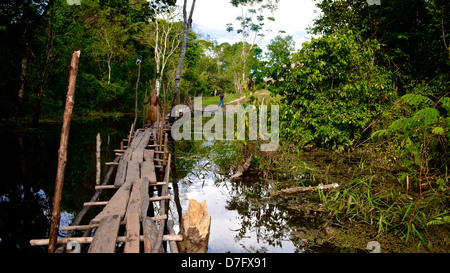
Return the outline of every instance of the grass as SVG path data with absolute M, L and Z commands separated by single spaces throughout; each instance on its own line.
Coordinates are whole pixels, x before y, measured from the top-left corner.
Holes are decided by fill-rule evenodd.
M 253 92 L 253 94 L 249 93 L 251 92 L 239 93 L 230 94 L 226 93 L 225 96 L 224 101 L 225 105 L 229 104 L 233 105 L 238 104 L 243 104 L 243 105 L 247 104 L 252 100 L 252 96 L 259 102 L 257 103 L 261 103 L 264 98 L 264 103 L 266 104 L 270 102 L 275 102 L 279 100 L 279 96 L 273 98 L 270 96 L 270 92 L 266 90 L 258 90 L 260 91 Z M 220 100 L 219 96 L 213 96 L 209 97 L 203 97 L 203 105 L 204 107 L 208 105 L 218 105 Z M 231 102 L 241 98 L 243 97 L 245 96 L 246 97 L 241 100 L 237 102 Z
M 203 100 L 203 105 L 204 107 L 210 105 L 218 105 L 220 100 L 219 95 L 217 96 L 205 97 L 204 95 Z M 228 102 L 242 97 L 246 95 L 243 93 L 236 93 L 234 94 L 225 94 L 224 100 L 224 104 Z
M 297 151 L 280 142 L 279 151 L 267 156 L 262 156 L 260 162 L 268 162 L 272 171 L 272 176 L 276 178 L 275 185 L 277 190 L 290 187 L 335 183 L 339 183 L 339 188 L 328 192 L 321 191 L 287 197 L 288 200 L 296 200 L 300 204 L 306 200 L 318 202 L 316 210 L 321 211 L 330 217 L 329 229 L 333 228 L 333 242 L 339 245 L 353 245 L 360 250 L 364 248 L 368 241 L 375 240 L 381 243 L 383 252 L 448 252 L 450 248 L 449 236 L 450 232 L 449 217 L 445 221 L 443 215 L 448 216 L 448 206 L 449 198 L 447 189 L 434 189 L 423 190 L 424 199 L 420 199 L 418 183 L 411 184 L 408 192 L 405 184 L 399 178 L 400 168 L 390 165 L 377 154 L 372 152 L 362 151 L 345 154 L 338 154 L 327 151 L 314 150 L 310 151 Z M 337 226 L 345 228 L 334 228 Z

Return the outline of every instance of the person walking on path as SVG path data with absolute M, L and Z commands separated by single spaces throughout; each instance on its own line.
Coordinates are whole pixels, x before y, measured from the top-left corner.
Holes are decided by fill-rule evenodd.
M 160 113 L 161 103 L 159 99 L 156 95 L 156 90 L 153 90 L 150 97 L 148 99 L 144 104 L 145 105 L 150 103 L 149 108 L 148 106 L 146 118 L 147 122 L 150 122 L 150 126 L 154 128 L 155 123 L 159 121 L 160 117 Z
M 222 93 L 220 96 L 220 101 L 218 106 L 222 105 L 223 108 L 224 106 L 224 96 L 226 96 Z

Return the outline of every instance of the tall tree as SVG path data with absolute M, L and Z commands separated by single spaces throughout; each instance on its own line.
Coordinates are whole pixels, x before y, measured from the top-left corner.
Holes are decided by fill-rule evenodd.
M 38 124 L 41 112 L 41 106 L 44 89 L 45 80 L 49 63 L 52 57 L 53 53 L 53 30 L 54 14 L 54 10 L 55 0 L 50 0 L 49 4 L 50 8 L 50 15 L 48 28 L 47 41 L 47 49 L 46 58 L 42 70 L 39 88 L 35 109 L 35 112 L 33 117 L 32 126 L 36 127 Z
M 179 87 L 181 76 L 183 62 L 186 54 L 187 38 L 192 25 L 192 18 L 196 2 L 196 0 L 192 0 L 191 8 L 188 16 L 187 11 L 187 0 L 184 0 L 183 9 L 183 19 L 184 25 L 182 45 L 180 55 L 178 62 L 177 69 L 175 77 L 175 83 L 174 88 L 171 105 L 171 108 L 175 107 L 179 98 Z
M 106 62 L 108 69 L 108 83 L 111 83 L 111 63 L 116 58 L 122 59 L 127 54 L 127 50 L 125 45 L 127 40 L 130 38 L 128 33 L 132 25 L 129 19 L 118 10 L 117 12 L 113 7 L 105 5 L 103 6 L 98 6 L 91 10 L 94 14 L 88 17 L 85 22 L 88 29 L 96 38 L 95 42 L 92 45 L 92 50 L 94 54 Z
M 159 96 L 161 87 L 161 83 L 164 76 L 165 69 L 170 59 L 179 48 L 182 38 L 182 25 L 175 21 L 179 14 L 178 13 L 175 7 L 168 7 L 158 13 L 157 7 L 153 7 L 156 17 L 148 26 L 144 27 L 143 32 L 135 37 L 142 44 L 151 46 L 154 50 L 155 67 L 156 77 L 154 85 L 157 92 L 157 96 Z
M 50 7 L 48 0 L 38 0 L 34 1 L 28 0 L 13 0 L 11 1 L 3 1 L 0 3 L 1 17 L 0 16 L 1 25 L 12 30 L 13 28 L 16 33 L 21 33 L 22 43 L 22 50 L 20 66 L 19 86 L 17 94 L 17 100 L 16 113 L 19 117 L 22 113 L 22 107 L 25 91 L 25 84 L 28 65 L 28 61 L 31 49 L 31 43 L 39 26 L 40 26 L 43 19 L 46 15 Z
M 241 15 L 236 18 L 239 23 L 236 32 L 242 43 L 241 60 L 242 72 L 242 83 L 237 91 L 241 93 L 243 85 L 246 81 L 247 61 L 252 51 L 262 40 L 271 29 L 264 29 L 265 25 L 265 20 L 273 21 L 276 19 L 271 16 L 267 16 L 267 14 L 271 15 L 277 8 L 277 4 L 280 0 L 231 0 L 231 4 L 236 7 L 241 7 Z M 236 31 L 232 23 L 227 23 L 227 31 L 230 32 Z
M 382 46 L 375 56 L 379 63 L 384 65 L 394 72 L 394 87 L 400 95 L 404 94 L 406 87 L 415 79 L 433 78 L 437 75 L 448 74 L 448 56 L 447 43 L 450 39 L 450 31 L 444 31 L 450 28 L 450 2 L 443 0 L 408 0 L 382 1 L 381 5 L 370 5 L 364 0 L 355 1 L 351 0 L 324 0 L 315 5 L 321 10 L 321 15 L 315 20 L 312 33 L 325 35 L 335 33 L 344 30 L 352 30 L 364 39 L 376 39 Z

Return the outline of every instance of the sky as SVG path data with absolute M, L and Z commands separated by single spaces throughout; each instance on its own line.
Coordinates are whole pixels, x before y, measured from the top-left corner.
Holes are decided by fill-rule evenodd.
M 260 42 L 259 46 L 264 50 L 266 45 L 270 42 L 271 39 L 277 35 L 279 30 L 285 30 L 287 35 L 292 35 L 296 44 L 296 49 L 300 48 L 302 42 L 306 41 L 309 36 L 306 32 L 306 28 L 312 25 L 313 19 L 317 17 L 319 13 L 313 12 L 317 9 L 313 0 L 280 0 L 277 11 L 273 15 L 275 22 L 267 21 L 267 27 L 273 30 Z M 204 35 L 209 35 L 212 39 L 216 39 L 219 43 L 226 42 L 231 44 L 240 41 L 235 33 L 227 33 L 225 24 L 230 23 L 237 25 L 236 17 L 240 14 L 240 8 L 233 7 L 230 3 L 230 0 L 197 0 L 193 16 L 193 30 Z M 182 0 L 177 0 L 177 5 L 182 6 L 184 1 Z M 193 0 L 188 0 L 189 4 Z

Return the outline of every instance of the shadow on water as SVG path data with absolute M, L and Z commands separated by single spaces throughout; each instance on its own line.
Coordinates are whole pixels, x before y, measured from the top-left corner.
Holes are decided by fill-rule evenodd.
M 0 126 L 0 136 L 2 143 L 4 160 L 0 167 L 2 176 L 0 186 L 0 252 L 47 252 L 46 247 L 31 247 L 29 243 L 30 239 L 48 238 L 48 231 L 50 224 L 51 209 L 56 175 L 57 159 L 62 124 L 54 122 L 41 123 L 40 129 L 19 129 Z M 62 201 L 61 225 L 68 225 L 77 213 L 82 209 L 83 203 L 89 200 L 95 192 L 96 160 L 95 154 L 96 146 L 96 136 L 100 131 L 102 140 L 102 163 L 112 161 L 115 156 L 113 150 L 118 148 L 121 140 L 127 136 L 134 117 L 130 116 L 123 116 L 119 118 L 114 117 L 94 119 L 85 121 L 77 120 L 72 120 L 70 130 L 68 150 L 68 160 L 66 165 Z M 102 164 L 102 178 L 106 173 L 108 167 Z M 96 213 L 96 209 L 91 209 L 90 215 Z M 84 219 L 90 219 L 88 214 Z
M 220 161 L 229 156 L 234 156 L 232 143 L 217 146 L 207 141 L 184 141 L 175 143 L 177 156 L 176 165 L 178 180 L 177 187 L 182 213 L 186 212 L 190 198 L 201 202 L 206 200 L 208 212 L 211 216 L 211 223 L 208 253 L 218 253 L 229 252 L 236 253 L 251 252 L 285 253 L 304 252 L 322 252 L 327 250 L 321 248 L 306 246 L 307 240 L 297 235 L 304 230 L 318 230 L 323 223 L 320 213 L 299 211 L 291 208 L 286 200 L 275 200 L 268 198 L 272 185 L 259 178 L 257 174 L 251 174 L 231 182 L 228 178 L 230 171 L 220 167 Z M 178 222 L 177 208 L 171 207 L 172 217 Z M 178 231 L 179 225 L 174 228 Z M 170 206 L 175 206 L 173 201 Z

